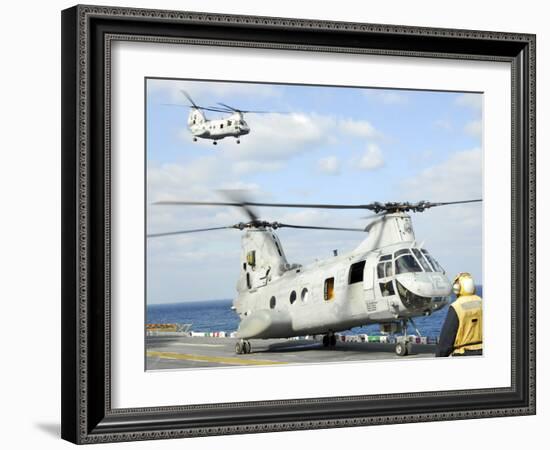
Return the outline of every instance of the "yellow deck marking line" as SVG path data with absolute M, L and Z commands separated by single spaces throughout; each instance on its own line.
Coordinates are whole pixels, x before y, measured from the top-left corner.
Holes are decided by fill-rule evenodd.
M 147 356 L 152 357 L 157 357 L 167 359 L 174 359 L 196 361 L 200 361 L 231 364 L 238 365 L 271 365 L 286 364 L 285 362 L 251 359 L 246 359 L 234 357 L 223 357 L 177 353 L 167 352 L 147 351 Z

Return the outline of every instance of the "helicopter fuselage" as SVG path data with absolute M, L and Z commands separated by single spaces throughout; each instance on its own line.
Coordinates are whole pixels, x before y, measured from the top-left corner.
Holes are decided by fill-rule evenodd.
M 241 320 L 237 334 L 241 339 L 262 338 L 282 338 L 312 334 L 323 334 L 345 330 L 373 323 L 390 324 L 415 317 L 430 314 L 444 305 L 451 292 L 451 285 L 442 268 L 426 250 L 417 246 L 409 216 L 403 213 L 394 213 L 385 216 L 369 226 L 369 236 L 352 252 L 313 263 L 307 266 L 288 263 L 277 235 L 271 229 L 259 229 L 247 230 L 243 236 L 241 270 L 234 307 Z
M 250 128 L 244 119 L 241 113 L 235 112 L 228 117 L 223 119 L 208 120 L 201 111 L 195 109 L 190 112 L 188 120 L 188 127 L 193 137 L 196 138 L 208 139 L 216 141 L 228 137 L 233 137 L 238 138 L 241 136 L 249 134 Z

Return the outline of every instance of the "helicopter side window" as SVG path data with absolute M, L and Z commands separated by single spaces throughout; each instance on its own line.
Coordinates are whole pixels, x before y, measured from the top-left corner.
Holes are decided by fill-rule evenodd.
M 348 284 L 352 284 L 360 282 L 362 282 L 364 278 L 364 274 L 365 260 L 352 264 L 350 268 Z
M 227 126 L 231 126 L 232 124 L 231 120 L 227 120 Z
M 324 299 L 325 301 L 329 301 L 333 299 L 334 297 L 334 277 L 330 277 L 332 278 L 327 278 L 324 283 Z
M 223 129 L 224 125 L 222 122 L 220 125 L 220 129 Z
M 274 309 L 276 305 L 276 300 L 275 296 L 272 296 L 270 300 L 269 307 L 270 305 L 270 309 Z
M 395 295 L 395 292 L 393 284 L 393 280 L 390 280 L 385 282 L 379 283 L 380 285 L 380 290 L 382 294 L 382 296 L 386 297 L 387 296 Z
M 421 265 L 425 272 L 432 272 L 432 270 L 430 266 L 426 260 L 422 255 L 422 254 L 418 249 L 414 248 L 413 247 L 412 251 L 418 261 Z
M 405 254 L 396 259 L 396 274 L 399 274 L 413 272 L 422 272 L 422 269 L 412 254 L 408 253 L 410 254 Z
M 382 262 L 378 264 L 377 269 L 377 277 L 380 279 L 385 278 L 385 263 Z
M 389 261 L 385 263 L 385 269 L 386 277 L 392 277 L 393 275 L 393 270 L 392 263 L 393 262 Z
M 290 304 L 293 304 L 296 300 L 297 296 L 296 291 L 293 290 L 290 295 L 289 301 L 290 299 Z

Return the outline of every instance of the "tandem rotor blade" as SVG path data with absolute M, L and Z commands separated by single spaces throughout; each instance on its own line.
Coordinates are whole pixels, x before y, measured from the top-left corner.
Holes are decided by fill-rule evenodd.
M 196 108 L 198 108 L 198 107 L 195 103 L 191 97 L 188 92 L 182 89 L 180 90 L 182 93 L 192 105 Z
M 276 222 L 276 228 L 284 228 L 305 229 L 320 230 L 343 231 L 348 231 L 365 232 L 365 228 L 357 228 L 335 227 L 318 226 L 302 225 L 297 225 L 281 223 Z
M 218 230 L 227 229 L 238 229 L 238 227 L 233 225 L 233 226 L 214 227 L 208 228 L 197 229 L 187 230 L 183 230 L 171 232 L 158 233 L 152 234 L 148 234 L 147 237 L 148 238 L 167 236 L 183 234 L 195 233 L 202 232 Z
M 162 103 L 161 105 L 165 106 L 169 106 L 185 108 L 189 108 L 203 110 L 216 112 L 225 113 L 230 112 L 220 108 L 205 107 L 192 105 L 175 104 L 171 103 Z
M 466 200 L 447 202 L 435 202 L 421 201 L 416 203 L 404 202 L 387 202 L 385 203 L 377 202 L 366 204 L 312 204 L 290 203 L 273 203 L 245 201 L 247 200 L 228 202 L 205 202 L 183 201 L 162 201 L 154 203 L 160 205 L 194 205 L 217 206 L 232 206 L 241 207 L 247 210 L 247 207 L 266 207 L 289 208 L 331 209 L 341 209 L 346 210 L 361 209 L 372 210 L 377 214 L 381 212 L 387 213 L 398 212 L 406 212 L 410 211 L 415 212 L 422 212 L 427 209 L 434 207 L 455 204 L 464 204 L 477 202 L 481 202 L 483 199 L 474 199 L 470 200 Z M 255 218 L 251 217 L 253 221 L 258 217 L 254 214 Z
M 284 114 L 281 112 L 270 111 L 260 110 L 244 110 L 238 109 L 224 103 L 218 102 L 217 104 L 222 106 L 227 109 L 225 110 L 228 112 L 234 112 L 243 113 L 266 114 L 272 113 L 275 114 Z

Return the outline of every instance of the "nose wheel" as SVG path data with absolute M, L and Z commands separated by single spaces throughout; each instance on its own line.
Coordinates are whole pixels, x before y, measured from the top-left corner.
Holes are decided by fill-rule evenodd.
M 406 356 L 412 353 L 412 344 L 409 340 L 407 331 L 409 320 L 413 325 L 418 335 L 420 336 L 420 334 L 414 323 L 411 319 L 405 319 L 402 321 L 403 333 L 403 340 L 397 343 L 395 347 L 395 351 L 396 355 L 401 357 Z
M 251 345 L 249 341 L 247 340 L 241 340 L 236 343 L 235 349 L 235 353 L 238 354 L 247 354 L 251 353 Z
M 409 342 L 400 342 L 396 344 L 395 351 L 396 355 L 402 357 L 402 356 L 406 356 L 411 353 L 412 348 L 412 344 Z

